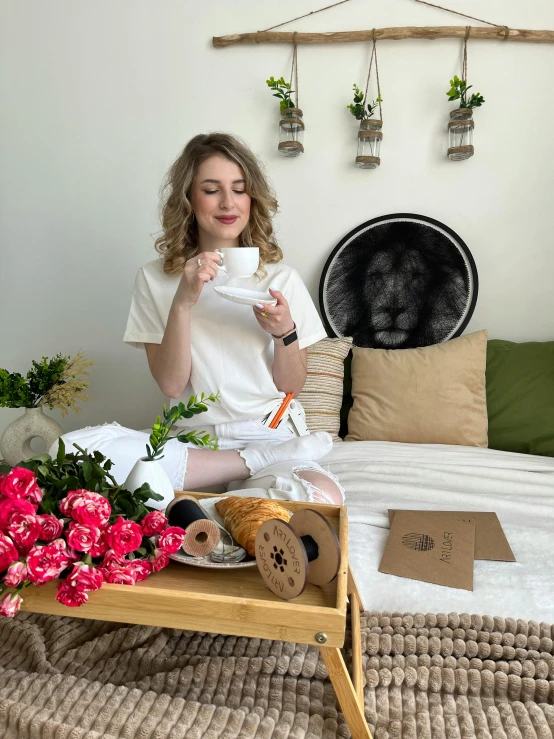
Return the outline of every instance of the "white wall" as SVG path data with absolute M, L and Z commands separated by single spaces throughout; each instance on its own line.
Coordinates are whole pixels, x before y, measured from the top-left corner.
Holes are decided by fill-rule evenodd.
M 237 46 L 215 50 L 211 36 L 261 29 L 325 4 L 310 0 L 211 0 L 208 4 L 186 0 L 0 0 L 1 211 L 0 216 L 0 367 L 26 372 L 31 359 L 84 349 L 97 363 L 93 371 L 92 401 L 63 421 L 66 430 L 110 420 L 141 428 L 151 423 L 163 400 L 147 370 L 145 356 L 121 343 L 136 267 L 154 257 L 153 235 L 157 230 L 157 192 L 164 172 L 187 140 L 197 132 L 220 129 L 241 135 L 265 161 L 282 209 L 276 225 L 287 262 L 298 268 L 316 299 L 320 272 L 330 250 L 352 227 L 374 216 L 403 211 L 428 215 L 449 225 L 465 240 L 475 257 L 480 277 L 479 301 L 468 331 L 488 327 L 491 336 L 519 340 L 554 339 L 554 251 L 552 247 L 554 97 L 552 93 L 554 45 L 470 41 L 468 60 L 470 80 L 488 101 L 476 112 L 475 155 L 469 162 L 451 163 L 445 158 L 448 79 L 460 70 L 460 41 L 385 41 L 378 44 L 385 121 L 382 166 L 378 171 L 361 171 L 354 167 L 357 123 L 346 110 L 353 81 L 365 84 L 370 45 L 353 44 L 299 47 L 300 101 L 306 122 L 305 155 L 296 160 L 283 160 L 276 152 L 277 103 L 264 84 L 267 77 L 290 73 L 291 49 L 285 46 Z M 287 27 L 294 30 L 345 30 L 398 25 L 457 25 L 465 21 L 407 0 L 357 0 Z M 511 27 L 554 28 L 554 5 L 551 0 L 455 0 L 458 9 Z M 21 412 L 0 409 L 0 431 Z

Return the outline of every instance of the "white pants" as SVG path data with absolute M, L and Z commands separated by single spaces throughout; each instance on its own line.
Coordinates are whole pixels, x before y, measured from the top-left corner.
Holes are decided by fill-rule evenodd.
M 111 472 L 118 484 L 123 484 L 137 460 L 145 455 L 149 436 L 148 432 L 130 429 L 115 423 L 108 423 L 98 426 L 88 427 L 64 434 L 62 438 L 66 446 L 66 451 L 78 451 L 73 447 L 74 443 L 90 452 L 97 450 L 112 461 L 113 465 Z M 336 483 L 344 499 L 344 491 L 333 474 L 312 461 L 301 462 L 297 461 L 274 465 L 255 475 L 247 481 L 237 481 L 229 484 L 228 490 L 248 489 L 251 496 L 254 489 L 259 497 L 269 497 L 313 502 L 332 503 L 324 491 L 298 474 L 308 470 L 321 473 Z M 203 429 L 217 438 L 220 450 L 242 449 L 254 441 L 264 441 L 270 443 L 282 443 L 295 435 L 290 426 L 277 429 L 269 429 L 258 420 L 222 424 Z M 183 490 L 186 472 L 189 448 L 199 448 L 192 444 L 186 444 L 171 438 L 164 447 L 163 458 L 159 461 L 176 490 Z M 48 451 L 51 456 L 55 456 L 58 444 L 57 440 Z

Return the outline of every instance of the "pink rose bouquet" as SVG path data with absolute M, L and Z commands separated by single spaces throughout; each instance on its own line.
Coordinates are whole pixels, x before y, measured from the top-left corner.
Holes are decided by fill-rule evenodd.
M 19 611 L 23 599 L 20 591 L 27 586 L 39 586 L 58 578 L 56 600 L 72 608 L 88 602 L 89 594 L 109 583 L 133 586 L 168 565 L 169 557 L 182 546 L 185 531 L 169 525 L 164 513 L 147 505 L 149 498 L 161 499 L 147 484 L 133 492 L 123 489 L 110 474 L 111 462 L 96 451 L 92 456 L 80 448 L 78 453 L 66 454 L 62 441 L 55 461 L 46 455 L 39 455 L 17 467 L 0 466 L 0 615 L 12 617 Z

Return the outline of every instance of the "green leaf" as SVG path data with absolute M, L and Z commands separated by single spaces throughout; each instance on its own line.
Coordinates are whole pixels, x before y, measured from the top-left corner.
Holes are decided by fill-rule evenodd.
M 61 436 L 58 441 L 58 449 L 56 457 L 56 461 L 59 466 L 63 465 L 65 458 L 65 444 Z
M 40 454 L 34 455 L 31 459 L 27 461 L 28 465 L 30 462 L 31 466 L 30 469 L 32 469 L 32 463 L 46 463 L 52 461 L 49 455 L 45 453 Z M 19 465 L 25 467 L 26 465 L 24 462 Z
M 83 461 L 83 472 L 86 480 L 89 481 L 92 476 L 93 469 L 91 464 L 89 461 L 85 461 L 84 463 Z

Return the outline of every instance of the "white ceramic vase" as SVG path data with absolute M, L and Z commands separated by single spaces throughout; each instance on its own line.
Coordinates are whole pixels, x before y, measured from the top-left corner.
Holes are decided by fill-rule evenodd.
M 149 484 L 153 491 L 163 496 L 163 500 L 158 501 L 152 500 L 147 501 L 147 505 L 162 510 L 164 510 L 174 498 L 174 492 L 173 485 L 170 479 L 159 462 L 155 460 L 153 461 L 143 457 L 138 460 L 131 470 L 123 486 L 131 492 L 139 488 L 146 482 Z
M 44 408 L 42 406 L 35 408 L 25 408 L 24 414 L 11 423 L 5 430 L 0 439 L 0 451 L 5 462 L 12 466 L 24 461 L 37 454 L 31 447 L 31 439 L 38 437 L 43 439 L 46 444 L 46 451 L 62 435 L 63 429 L 55 420 L 44 413 Z

